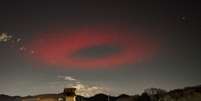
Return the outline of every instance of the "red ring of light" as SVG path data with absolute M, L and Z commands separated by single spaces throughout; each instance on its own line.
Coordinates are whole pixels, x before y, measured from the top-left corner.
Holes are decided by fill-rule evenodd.
M 88 30 L 83 30 L 71 32 L 62 33 L 61 35 L 51 34 L 53 33 L 48 33 L 48 37 L 45 36 L 45 39 L 38 40 L 33 42 L 32 46 L 36 51 L 37 52 L 33 55 L 38 58 L 44 62 L 50 64 L 62 65 L 66 67 L 92 68 L 101 67 L 101 68 L 106 67 L 113 67 L 117 65 L 135 63 L 139 61 L 147 58 L 151 56 L 155 52 L 156 48 L 157 45 L 152 41 L 145 37 L 137 35 L 136 36 L 132 35 L 129 34 L 129 32 L 121 31 L 119 31 L 115 29 L 109 30 L 105 29 L 104 31 L 99 29 L 86 29 Z M 103 45 L 105 44 L 113 45 L 117 45 L 122 49 L 120 52 L 112 54 L 109 56 L 104 57 L 95 59 L 82 59 L 72 58 L 72 54 L 74 54 L 81 49 L 86 48 L 88 48 L 99 45 Z

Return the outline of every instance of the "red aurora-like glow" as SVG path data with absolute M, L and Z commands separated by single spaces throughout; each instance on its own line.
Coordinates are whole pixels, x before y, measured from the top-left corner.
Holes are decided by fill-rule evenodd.
M 132 64 L 146 59 L 154 55 L 156 51 L 158 46 L 156 42 L 138 33 L 131 32 L 117 28 L 94 27 L 90 28 L 89 27 L 87 28 L 82 28 L 71 30 L 72 31 L 67 30 L 59 32 L 48 32 L 44 34 L 40 37 L 38 37 L 30 44 L 31 48 L 36 51 L 33 55 L 34 58 L 48 64 L 51 64 L 61 66 L 67 68 L 85 68 L 83 69 L 90 68 L 111 68 L 118 67 L 118 65 L 125 64 Z M 92 58 L 94 59 L 86 58 L 73 58 L 72 55 L 75 54 L 81 50 L 95 46 L 99 46 L 100 45 L 113 45 L 118 46 L 121 50 L 121 51 L 110 55 L 99 58 Z

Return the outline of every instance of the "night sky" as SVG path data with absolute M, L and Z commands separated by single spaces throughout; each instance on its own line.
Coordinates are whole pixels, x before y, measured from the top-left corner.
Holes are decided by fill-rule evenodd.
M 140 0 L 140 2 L 136 0 L 99 0 L 59 0 L 45 0 L 38 2 L 35 0 L 8 0 L 0 2 L 0 90 L 0 94 L 19 95 L 23 96 L 47 93 L 55 93 L 62 92 L 64 87 L 76 87 L 79 91 L 76 93 L 86 96 L 90 96 L 96 93 L 104 93 L 112 95 L 117 95 L 123 93 L 135 95 L 142 93 L 144 89 L 154 87 L 168 90 L 201 84 L 201 30 L 201 3 L 188 0 L 184 1 L 174 0 Z

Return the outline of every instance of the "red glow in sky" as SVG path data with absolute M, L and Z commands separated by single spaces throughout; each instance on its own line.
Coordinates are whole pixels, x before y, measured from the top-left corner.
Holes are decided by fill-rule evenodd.
M 36 38 L 31 44 L 31 48 L 36 51 L 34 55 L 33 53 L 34 58 L 48 64 L 56 65 L 61 66 L 67 68 L 85 68 L 83 69 L 92 68 L 111 68 L 118 67 L 118 65 L 127 64 L 133 64 L 147 59 L 155 54 L 157 50 L 158 44 L 156 44 L 156 42 L 149 38 L 144 36 L 140 35 L 140 33 L 136 33 L 127 31 L 120 28 L 107 28 L 99 26 L 99 27 L 78 28 L 70 31 L 66 30 L 61 32 L 48 32 L 40 37 Z M 82 49 L 89 48 L 94 46 L 105 45 L 111 45 L 118 46 L 121 50 L 122 51 L 107 56 L 96 58 L 91 59 L 89 58 L 74 58 L 71 56 Z

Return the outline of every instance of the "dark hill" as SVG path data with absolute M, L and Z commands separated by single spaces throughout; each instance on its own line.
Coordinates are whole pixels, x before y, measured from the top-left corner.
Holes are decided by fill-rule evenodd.
M 107 100 L 111 101 L 115 101 L 116 99 L 116 97 L 110 96 L 103 94 L 98 94 L 96 95 L 89 98 L 88 97 L 88 101 L 109 101 Z
M 21 101 L 21 97 L 17 96 L 10 96 L 1 94 L 0 97 L 0 101 Z

